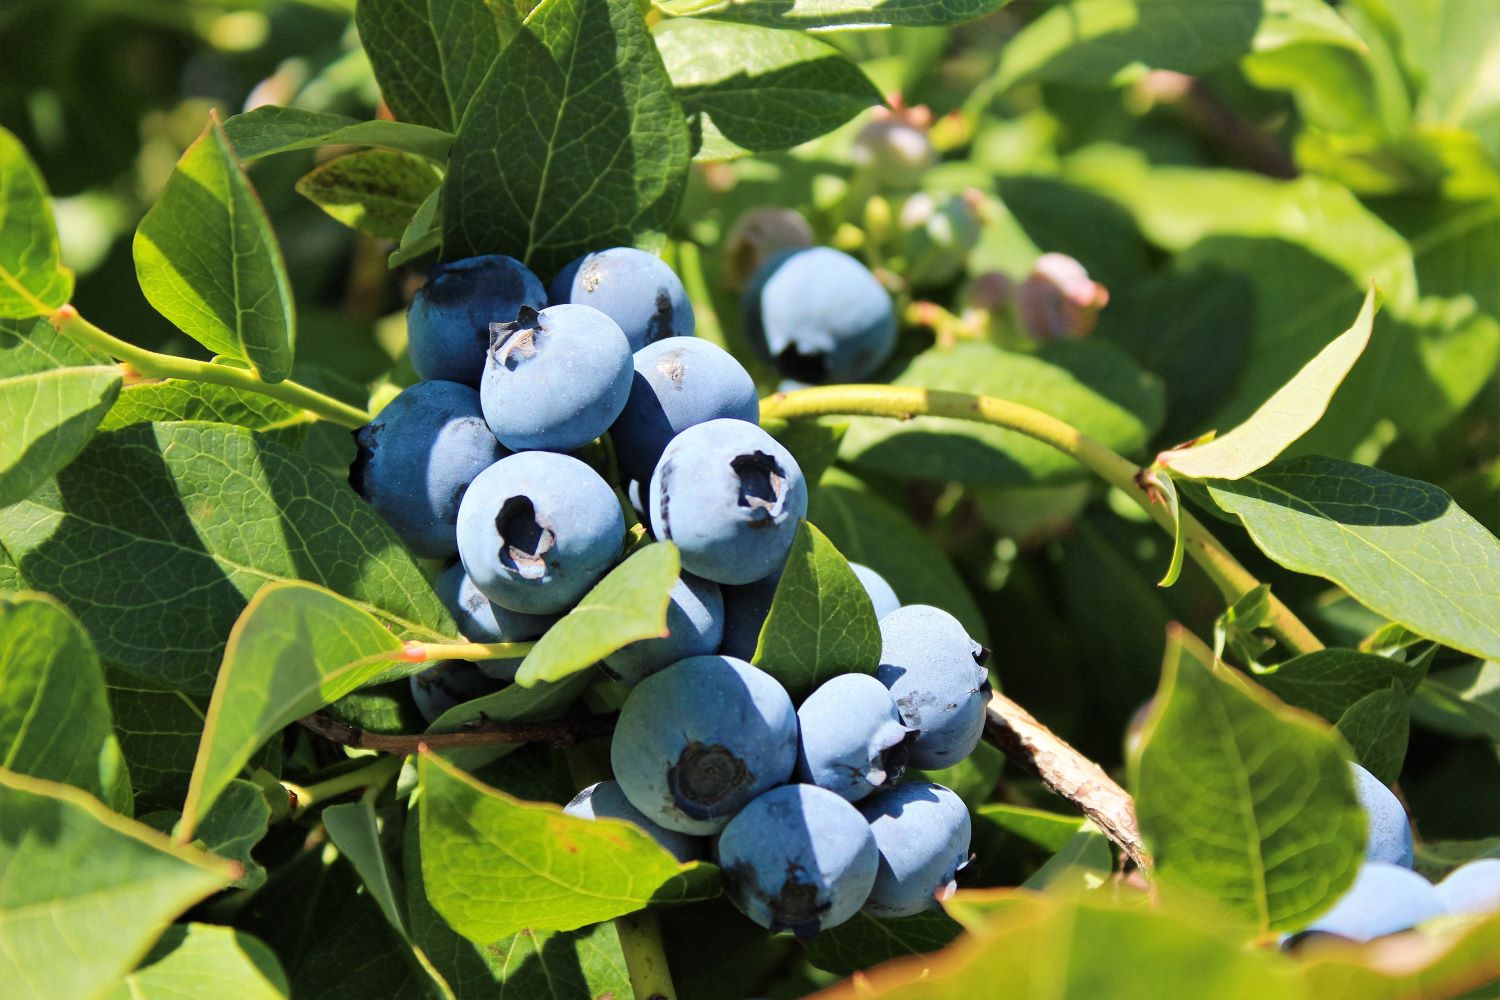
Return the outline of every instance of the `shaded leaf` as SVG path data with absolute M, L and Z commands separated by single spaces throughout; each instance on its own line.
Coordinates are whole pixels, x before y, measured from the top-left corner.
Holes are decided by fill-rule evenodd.
M 1238 481 L 1209 481 L 1208 489 L 1218 507 L 1239 517 L 1259 548 L 1283 567 L 1332 580 L 1368 608 L 1430 639 L 1484 657 L 1500 658 L 1500 542 L 1436 486 L 1340 460 L 1315 455 L 1280 461 Z
M 407 264 L 426 253 L 436 249 L 442 244 L 442 234 L 440 208 L 441 188 L 431 193 L 418 207 L 400 237 L 399 248 L 388 257 L 388 267 L 393 268 Z
M 140 965 L 107 995 L 107 1000 L 210 1000 L 231 996 L 238 1000 L 273 1000 L 290 995 L 286 976 L 272 951 L 262 942 L 241 930 L 207 924 L 196 923 L 170 926 Z
M 327 161 L 297 181 L 296 190 L 341 223 L 379 238 L 399 240 L 424 202 L 438 190 L 440 178 L 436 171 L 421 159 L 405 153 L 377 149 L 356 152 Z
M 547 721 L 559 718 L 582 697 L 598 675 L 586 671 L 570 675 L 557 682 L 541 682 L 529 688 L 511 684 L 497 692 L 461 703 L 448 710 L 428 727 L 428 732 L 458 732 L 478 721 L 509 722 Z M 442 756 L 457 768 L 472 771 L 520 749 L 522 744 L 504 744 L 479 748 L 461 748 L 442 751 Z
M 56 227 L 48 202 L 48 193 L 39 171 L 16 136 L 0 127 L 0 317 L 27 317 L 49 314 L 69 300 L 73 289 L 73 273 L 62 266 Z
M 1055 852 L 1059 851 L 1078 833 L 1084 822 L 1082 817 L 1065 815 L 1004 803 L 992 803 L 979 806 L 976 811 L 976 816 L 979 820 L 992 823 L 1045 849 Z
M 273 229 L 216 119 L 184 153 L 158 200 L 141 220 L 133 245 L 137 277 L 149 303 L 173 324 L 214 352 L 246 362 L 267 382 L 278 382 L 290 375 L 295 337 L 294 307 L 290 285 Z
M 1389 688 L 1368 694 L 1349 707 L 1337 721 L 1336 727 L 1354 752 L 1356 761 L 1373 774 L 1384 784 L 1393 785 L 1398 781 L 1406 753 L 1410 728 L 1408 696 L 1394 680 Z
M 239 159 L 248 161 L 272 154 L 329 145 L 362 145 L 402 150 L 440 162 L 445 159 L 453 140 L 451 132 L 410 123 L 381 120 L 363 121 L 347 116 L 296 108 L 265 106 L 230 117 L 224 123 L 224 129 Z
M 1430 674 L 1420 690 L 1423 701 L 1447 717 L 1448 723 L 1444 728 L 1463 736 L 1481 736 L 1495 742 L 1500 742 L 1500 662 L 1485 661 L 1447 669 Z
M 1388 688 L 1393 680 L 1397 680 L 1408 694 L 1414 692 L 1424 676 L 1429 655 L 1411 663 L 1348 649 L 1330 648 L 1294 657 L 1265 672 L 1256 674 L 1255 681 L 1290 704 L 1313 712 L 1334 723 L 1353 705 L 1368 695 Z
M 203 726 L 206 702 L 114 669 L 107 669 L 106 674 L 107 692 L 117 738 L 122 749 L 134 788 L 138 812 L 150 808 L 178 810 L 186 793 Z
M 199 421 L 232 424 L 269 435 L 290 449 L 300 445 L 313 418 L 304 410 L 262 394 L 220 385 L 183 379 L 167 379 L 133 384 L 122 391 L 100 424 L 100 430 L 113 430 L 139 423 L 179 421 Z
M 1021 888 L 1039 890 L 1090 890 L 1098 888 L 1110 879 L 1115 867 L 1114 856 L 1108 839 L 1091 823 L 1081 827 L 1064 845 L 1023 883 Z
M 896 919 L 881 919 L 862 912 L 843 924 L 819 933 L 807 946 L 807 959 L 815 967 L 839 976 L 848 976 L 877 964 L 899 958 L 929 953 L 946 946 L 959 936 L 961 928 L 950 916 L 938 911 L 926 911 L 913 916 Z
M 793 4 L 782 0 L 665 0 L 656 5 L 676 17 L 694 16 L 788 28 L 830 28 L 844 26 L 931 26 L 955 24 L 981 17 L 999 8 L 1007 0 L 801 0 Z

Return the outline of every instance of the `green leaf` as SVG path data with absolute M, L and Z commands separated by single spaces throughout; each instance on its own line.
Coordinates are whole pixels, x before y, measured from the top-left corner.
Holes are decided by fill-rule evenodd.
M 29 776 L 73 785 L 109 803 L 117 812 L 130 813 L 133 793 L 121 749 L 113 731 L 102 669 L 88 637 L 67 610 L 45 594 L 0 595 L 0 767 Z
M 440 162 L 444 160 L 453 140 L 451 132 L 410 123 L 381 120 L 363 121 L 347 116 L 294 108 L 264 106 L 229 118 L 224 123 L 224 130 L 239 158 L 247 162 L 267 155 L 328 145 L 358 145 L 397 149 Z
M 217 354 L 244 361 L 267 382 L 282 382 L 291 372 L 295 335 L 294 303 L 281 252 L 271 225 L 217 121 L 210 121 L 203 134 L 184 152 L 158 201 L 141 220 L 133 244 L 137 278 L 149 303 L 178 328 Z
M 1377 292 L 1372 286 L 1352 327 L 1330 342 L 1291 379 L 1260 406 L 1245 422 L 1205 443 L 1161 453 L 1156 461 L 1178 475 L 1194 478 L 1239 479 L 1265 466 L 1315 425 L 1327 409 L 1329 401 L 1368 344 L 1373 327 Z
M 933 348 L 919 355 L 892 380 L 892 384 L 993 396 L 1030 406 L 1070 423 L 1116 452 L 1129 453 L 1143 447 L 1164 417 L 1162 386 L 1135 366 L 1117 347 L 1102 341 L 1069 341 L 1052 344 L 1036 355 L 1009 352 L 987 344 L 968 342 L 949 348 Z M 1015 485 L 1080 479 L 1086 474 L 1076 462 L 1049 446 L 1010 430 L 950 418 L 922 417 L 903 421 L 875 418 L 853 419 L 839 454 L 856 465 L 895 475 L 981 485 Z
M 0 317 L 26 317 L 50 314 L 69 300 L 73 290 L 73 273 L 61 264 L 59 243 L 55 224 L 48 202 L 48 193 L 41 175 L 19 140 L 8 130 L 0 127 Z
M 262 394 L 225 386 L 184 379 L 167 379 L 128 386 L 120 394 L 100 424 L 100 430 L 113 430 L 141 423 L 180 421 L 212 422 L 230 424 L 267 434 L 290 449 L 301 444 L 313 419 L 305 410 Z
M 1258 547 L 1282 567 L 1332 580 L 1369 609 L 1430 639 L 1482 657 L 1500 658 L 1500 542 L 1436 486 L 1340 460 L 1315 455 L 1280 461 L 1240 481 L 1209 481 L 1208 490 L 1218 506 L 1240 518 Z
M 260 746 L 283 727 L 366 684 L 415 672 L 419 666 L 401 660 L 402 643 L 370 613 L 332 592 L 308 583 L 294 581 L 268 584 L 253 596 L 232 629 L 209 707 L 184 810 L 184 833 L 188 832 Z
M 275 1000 L 289 996 L 288 982 L 273 952 L 264 943 L 245 932 L 228 927 L 195 923 L 171 926 L 137 969 L 106 995 L 106 1000 L 213 1000 L 231 996 L 238 1000 Z
M 388 257 L 388 267 L 393 268 L 410 263 L 420 256 L 441 246 L 442 238 L 440 209 L 441 201 L 441 187 L 431 193 L 416 210 L 401 235 L 398 249 Z
M 134 788 L 138 812 L 147 808 L 178 810 L 186 793 L 203 725 L 206 705 L 179 691 L 160 686 L 115 669 L 106 671 L 107 692 L 117 737 L 124 754 Z
M 1170 631 L 1161 684 L 1138 746 L 1129 759 L 1130 783 L 1143 836 L 1157 863 L 1155 877 L 1168 901 L 1176 896 L 1213 900 L 1226 913 L 1259 932 L 1300 928 L 1330 905 L 1349 886 L 1362 859 L 1365 822 L 1342 751 L 1326 726 L 1282 705 L 1232 675 L 1215 676 L 1211 653 L 1178 626 Z
M 32 587 L 52 593 L 81 619 L 105 662 L 160 685 L 195 695 L 211 691 L 230 628 L 250 597 L 267 582 L 304 579 L 347 596 L 407 638 L 428 641 L 452 639 L 456 630 L 423 574 L 386 524 L 339 479 L 264 437 L 222 424 L 170 423 L 132 426 L 96 436 L 76 461 L 27 500 L 0 511 L 0 542 L 13 554 Z M 93 571 L 102 552 L 110 553 L 109 572 Z
M 1500 744 L 1500 662 L 1488 661 L 1473 663 L 1432 673 L 1420 690 L 1423 701 L 1457 723 L 1444 727 L 1462 736 L 1479 736 Z
M 776 677 L 798 701 L 831 677 L 845 673 L 873 673 L 880 662 L 881 644 L 879 625 L 867 592 L 845 559 L 823 533 L 806 520 L 798 528 L 753 658 L 754 664 Z
M 8 429 L 0 438 L 0 507 L 24 499 L 50 476 L 68 464 L 82 450 L 121 390 L 122 376 L 117 366 L 76 346 L 52 329 L 47 320 L 17 321 L 0 319 L 0 425 Z
M 235 888 L 256 889 L 266 882 L 266 869 L 252 858 L 252 851 L 266 835 L 271 817 L 271 808 L 262 789 L 252 782 L 236 779 L 229 782 L 197 828 L 192 845 L 213 854 L 239 863 L 244 872 L 235 882 Z
M 804 33 L 694 18 L 673 18 L 657 23 L 652 33 L 685 114 L 697 117 L 696 126 L 702 132 L 695 159 L 715 160 L 794 147 L 839 127 L 861 111 L 881 101 L 880 93 L 854 63 L 833 47 Z
M 841 553 L 853 561 L 869 566 L 890 582 L 903 603 L 923 603 L 946 609 L 963 623 L 967 633 L 982 644 L 988 640 L 988 630 L 970 592 L 946 556 L 903 511 L 872 492 L 863 482 L 837 469 L 830 469 L 809 499 L 809 519 L 821 527 Z
M 431 905 L 454 929 L 476 943 L 493 942 L 522 931 L 571 930 L 636 911 L 652 904 L 688 902 L 717 895 L 717 868 L 699 863 L 682 865 L 639 828 L 623 821 L 580 819 L 564 815 L 554 803 L 527 803 L 485 786 L 430 753 L 420 755 L 422 871 Z
M 762 427 L 791 452 L 810 487 L 818 484 L 827 470 L 836 462 L 840 445 L 849 425 L 846 419 L 836 418 L 795 419 L 767 418 L 762 421 Z
M 1060 891 L 1084 891 L 1096 889 L 1108 881 L 1115 867 L 1114 857 L 1108 839 L 1093 824 L 1085 824 L 1050 858 L 1020 886 L 1026 889 Z
M 1270 585 L 1262 583 L 1243 594 L 1220 615 L 1215 619 L 1213 653 L 1215 660 L 1223 660 L 1226 650 L 1231 651 L 1243 666 L 1259 671 L 1262 667 L 1261 658 L 1275 646 L 1275 641 L 1263 633 L 1271 623 Z
M 1383 783 L 1391 786 L 1398 781 L 1406 753 L 1410 730 L 1410 718 L 1407 693 L 1394 680 L 1389 688 L 1370 693 L 1349 707 L 1337 721 L 1336 727 L 1354 752 L 1355 759 Z
M 0 770 L 0 982 L 9 984 L 6 992 L 17 996 L 82 998 L 102 996 L 135 966 L 164 928 L 179 914 L 227 884 L 237 875 L 237 866 L 192 849 L 173 846 L 158 832 L 108 811 L 99 801 L 71 787 Z
M 783 28 L 834 28 L 846 26 L 932 26 L 956 24 L 981 17 L 1003 6 L 1006 0 L 801 0 L 793 4 L 781 0 L 658 0 L 657 7 L 676 17 L 698 16 L 719 20 L 743 22 Z
M 407 819 L 402 856 L 406 887 L 405 900 L 413 941 L 424 950 L 459 997 L 495 995 L 499 985 L 501 995 L 552 1000 L 593 1000 L 609 996 L 631 996 L 628 973 L 613 922 L 603 922 L 572 932 L 523 931 L 499 941 L 476 945 L 455 932 L 431 906 L 422 876 L 421 847 L 418 817 L 414 810 Z
M 899 919 L 880 919 L 862 912 L 843 924 L 820 933 L 807 945 L 807 960 L 815 967 L 838 976 L 849 976 L 886 961 L 933 952 L 949 944 L 959 936 L 961 928 L 952 918 L 939 911 L 927 911 Z
M 641 547 L 602 579 L 561 619 L 548 630 L 522 662 L 515 681 L 524 688 L 546 681 L 557 681 L 585 670 L 608 655 L 634 641 L 667 635 L 666 616 L 671 590 L 678 578 L 680 563 L 677 547 L 668 541 Z
M 1500 99 L 1493 82 L 1500 67 L 1500 54 L 1491 43 L 1500 27 L 1496 9 L 1482 0 L 1437 0 L 1417 5 L 1386 3 L 1370 5 L 1391 21 L 1399 40 L 1400 54 L 1420 93 L 1416 109 L 1421 120 L 1439 125 L 1472 129 L 1493 154 L 1500 153 Z
M 992 803 L 979 806 L 976 812 L 977 819 L 994 824 L 1045 849 L 1055 852 L 1060 851 L 1078 833 L 1084 822 L 1081 817 L 1064 815 L 1005 803 Z
M 341 223 L 379 238 L 399 240 L 423 203 L 438 190 L 440 178 L 437 172 L 420 158 L 404 153 L 377 149 L 356 152 L 327 161 L 297 181 L 296 190 Z
M 612 245 L 630 245 L 642 231 L 665 228 L 673 218 L 684 187 L 691 149 L 686 120 L 635 0 L 545 0 L 532 13 L 478 89 L 459 128 L 443 187 L 444 256 L 453 259 L 504 248 L 539 273 L 550 274 L 586 251 Z
M 479 0 L 453 0 L 438 5 L 425 0 L 358 0 L 355 10 L 356 25 L 385 100 L 398 119 L 454 132 L 493 62 L 517 31 L 530 5 L 511 0 L 489 3 Z
M 1389 688 L 1393 680 L 1399 682 L 1408 695 L 1414 692 L 1425 673 L 1428 656 L 1409 664 L 1387 657 L 1346 649 L 1330 648 L 1294 657 L 1255 677 L 1258 683 L 1289 704 L 1311 711 L 1334 723 L 1352 706 L 1366 696 Z

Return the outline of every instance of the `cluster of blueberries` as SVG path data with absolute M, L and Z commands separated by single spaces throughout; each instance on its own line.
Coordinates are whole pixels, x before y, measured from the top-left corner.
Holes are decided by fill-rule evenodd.
M 1368 821 L 1368 835 L 1365 859 L 1353 884 L 1336 904 L 1288 942 L 1293 945 L 1318 934 L 1332 935 L 1362 942 L 1411 929 L 1422 923 L 1443 916 L 1459 916 L 1500 911 L 1500 858 L 1479 859 L 1459 866 L 1435 885 L 1414 870 L 1415 856 L 1411 826 L 1401 802 L 1379 779 L 1358 764 L 1352 764 L 1356 789 Z
M 901 605 L 889 584 L 871 569 L 854 566 L 879 619 L 884 650 L 877 671 L 834 676 L 796 707 L 781 683 L 749 662 L 807 502 L 807 485 L 793 455 L 761 428 L 755 382 L 731 354 L 698 337 L 683 284 L 659 258 L 630 247 L 589 253 L 564 269 L 548 288 L 513 258 L 489 254 L 437 266 L 408 312 L 409 358 L 422 381 L 404 390 L 361 430 L 349 480 L 421 558 L 458 559 L 438 575 L 435 589 L 471 642 L 519 642 L 535 639 L 571 608 L 622 556 L 632 507 L 655 538 L 677 544 L 683 570 L 669 597 L 666 636 L 632 643 L 605 658 L 604 672 L 629 687 L 610 751 L 615 779 L 586 788 L 567 808 L 574 815 L 633 821 L 681 859 L 716 857 L 732 901 L 761 925 L 807 936 L 865 910 L 892 917 L 933 907 L 968 859 L 971 818 L 956 793 L 931 782 L 896 783 L 907 767 L 942 768 L 962 760 L 980 740 L 989 685 L 983 652 L 953 617 L 933 607 Z M 889 356 L 896 334 L 890 298 L 867 268 L 838 251 L 811 247 L 770 257 L 745 296 L 747 327 L 762 354 L 788 375 L 815 381 L 864 377 Z M 455 705 L 513 681 L 521 660 L 448 661 L 412 678 L 413 699 L 430 722 Z M 624 484 L 620 492 L 576 453 L 600 439 L 607 441 Z

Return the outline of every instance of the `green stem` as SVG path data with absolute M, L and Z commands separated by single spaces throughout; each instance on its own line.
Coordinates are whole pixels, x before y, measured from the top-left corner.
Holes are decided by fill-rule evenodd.
M 535 646 L 537 642 L 455 643 L 427 643 L 408 641 L 404 646 L 401 658 L 408 662 L 428 662 L 442 660 L 457 660 L 478 661 L 496 659 L 514 659 L 526 656 Z
M 350 770 L 318 783 L 303 787 L 291 786 L 297 797 L 296 814 L 301 815 L 314 806 L 347 793 L 364 788 L 383 786 L 399 773 L 404 757 L 380 754 L 372 758 L 370 763 Z
M 808 418 L 833 415 L 876 416 L 907 420 L 917 416 L 932 416 L 984 423 L 1012 430 L 1052 446 L 1072 458 L 1135 500 L 1169 535 L 1177 528 L 1166 505 L 1155 503 L 1137 481 L 1141 468 L 1063 421 L 1035 409 L 998 398 L 945 391 L 882 385 L 839 385 L 774 394 L 761 402 L 762 418 Z M 1261 583 L 1194 517 L 1183 510 L 1181 514 L 1181 535 L 1186 554 L 1199 564 L 1230 604 Z M 1324 648 L 1320 640 L 1272 593 L 1269 628 L 1291 651 L 1301 654 Z
M 52 315 L 51 322 L 58 331 L 78 343 L 101 350 L 126 363 L 148 378 L 176 378 L 227 386 L 261 394 L 303 409 L 322 419 L 356 430 L 371 420 L 369 413 L 291 380 L 274 383 L 263 382 L 255 371 L 149 351 L 115 337 L 83 318 L 72 305 L 65 305 Z
M 625 961 L 630 982 L 636 1000 L 675 1000 L 676 995 L 667 962 L 656 914 L 649 910 L 641 910 L 631 914 L 615 918 L 614 922 Z

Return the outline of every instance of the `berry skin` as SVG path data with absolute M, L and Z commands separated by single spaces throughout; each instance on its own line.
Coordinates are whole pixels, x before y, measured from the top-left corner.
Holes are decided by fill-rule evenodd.
M 716 345 L 698 338 L 675 338 L 648 345 L 635 353 L 633 379 L 627 402 L 610 431 L 622 472 L 632 479 L 648 481 L 670 439 L 689 427 L 716 418 L 734 418 L 752 423 L 759 421 L 759 401 L 752 378 L 733 356 Z
M 878 917 L 902 917 L 937 908 L 939 898 L 947 898 L 956 888 L 956 874 L 968 863 L 972 824 L 967 808 L 957 794 L 941 785 L 928 782 L 911 782 L 877 792 L 857 806 L 870 826 L 880 858 L 876 880 L 864 910 Z
M 628 397 L 633 374 L 629 344 L 617 324 L 606 315 L 583 305 L 557 305 L 538 312 L 524 308 L 516 321 L 494 327 L 480 385 L 483 414 L 495 436 L 512 451 L 539 449 L 565 452 L 577 449 L 603 434 L 620 414 Z
M 718 842 L 717 855 L 723 872 L 726 893 L 733 904 L 755 923 L 772 930 L 789 930 L 804 941 L 853 917 L 864 904 L 876 879 L 878 856 L 870 829 L 856 808 L 832 792 L 811 785 L 795 784 L 773 789 L 750 802 L 728 824 Z
M 428 381 L 406 388 L 369 423 L 354 433 L 359 451 L 350 469 L 349 482 L 394 529 L 415 555 L 426 559 L 452 556 L 457 550 L 455 525 L 462 497 L 470 484 L 481 472 L 507 454 L 489 431 L 480 412 L 479 396 L 471 387 L 448 381 Z
M 604 663 L 607 672 L 627 684 L 633 685 L 650 675 L 682 659 L 717 652 L 723 635 L 724 607 L 719 584 L 684 573 L 670 591 L 666 622 L 669 633 L 666 637 L 641 640 L 629 644 L 606 657 Z
M 882 654 L 876 677 L 891 690 L 905 724 L 919 732 L 910 746 L 909 763 L 918 768 L 939 769 L 959 762 L 973 750 L 981 737 L 990 687 L 983 661 L 987 654 L 983 647 L 969 637 L 957 619 L 942 610 L 924 605 L 907 605 L 881 618 Z
M 1451 914 L 1486 914 L 1500 910 L 1500 858 L 1485 858 L 1469 862 L 1453 870 L 1435 889 Z
M 851 562 L 850 567 L 859 579 L 871 600 L 877 621 L 901 606 L 901 602 L 891 586 L 878 572 L 862 564 Z
M 543 309 L 546 304 L 546 293 L 539 279 L 519 261 L 503 255 L 484 255 L 437 265 L 429 273 L 428 282 L 414 294 L 407 316 L 410 361 L 422 380 L 450 380 L 478 387 L 490 341 L 490 324 L 514 322 L 521 308 Z
M 457 660 L 445 660 L 408 678 L 414 703 L 425 720 L 431 724 L 447 711 L 462 703 L 500 690 L 504 684 L 484 674 L 472 662 Z
M 793 209 L 771 206 L 764 206 L 752 209 L 739 216 L 729 230 L 722 243 L 723 275 L 731 288 L 741 290 L 761 266 L 773 255 L 781 251 L 811 247 L 815 242 L 815 235 L 810 225 L 802 215 Z
M 656 537 L 677 543 L 685 570 L 722 584 L 745 584 L 764 577 L 784 564 L 799 523 L 806 514 L 807 490 L 799 465 L 785 448 L 757 425 L 740 420 L 716 419 L 687 428 L 667 445 L 652 477 L 649 490 L 651 528 Z
M 1394 794 L 1372 774 L 1358 764 L 1351 763 L 1356 792 L 1368 820 L 1368 836 L 1366 848 L 1366 860 L 1384 862 L 1412 869 L 1415 862 L 1412 832 L 1405 810 Z
M 839 675 L 824 683 L 805 699 L 798 710 L 799 730 L 798 779 L 830 790 L 853 803 L 896 781 L 904 771 L 907 754 L 905 745 L 913 732 L 903 724 L 891 693 L 872 676 L 855 673 Z
M 634 351 L 666 338 L 692 335 L 696 327 L 692 306 L 681 281 L 668 265 L 651 253 L 630 247 L 616 247 L 584 255 L 569 264 L 552 280 L 549 291 L 552 304 L 570 303 L 589 306 L 606 314 L 620 326 Z
M 537 639 L 558 619 L 558 615 L 535 615 L 512 611 L 495 604 L 481 593 L 464 571 L 461 563 L 456 563 L 438 575 L 434 582 L 434 588 L 440 600 L 453 616 L 461 635 L 473 643 L 522 642 Z M 481 672 L 495 680 L 512 681 L 525 656 L 474 662 Z
M 744 328 L 752 345 L 787 378 L 810 384 L 859 381 L 871 375 L 890 357 L 896 342 L 896 323 L 891 297 L 872 273 L 855 258 L 832 248 L 818 247 L 776 254 L 755 274 L 742 301 Z
M 503 458 L 479 475 L 466 493 L 458 515 L 459 550 L 465 571 L 476 588 L 493 602 L 508 610 L 537 615 L 559 613 L 571 607 L 609 568 L 621 552 L 625 523 L 617 498 L 603 479 L 583 462 L 569 456 L 546 452 L 525 452 Z
M 1337 903 L 1309 926 L 1306 931 L 1332 934 L 1362 942 L 1409 929 L 1423 922 L 1444 915 L 1448 912 L 1438 892 L 1424 877 L 1404 867 L 1377 861 L 1367 861 L 1361 868 L 1353 885 Z
M 722 654 L 748 660 L 753 659 L 760 633 L 768 616 L 784 567 L 777 567 L 772 573 L 748 584 L 722 587 L 725 615 L 724 635 L 720 650 Z
M 898 218 L 901 231 L 901 249 L 907 262 L 902 274 L 914 288 L 931 288 L 952 282 L 963 273 L 970 252 L 977 245 L 982 233 L 981 221 L 976 205 L 980 203 L 974 195 L 944 194 L 935 195 L 919 191 L 904 202 Z
M 796 762 L 797 720 L 789 695 L 773 677 L 743 661 L 721 656 L 697 656 L 680 661 L 644 679 L 633 689 L 622 710 L 612 739 L 611 760 L 614 774 L 630 802 L 659 825 L 685 833 L 704 835 L 719 832 L 748 800 L 789 779 Z
M 681 862 L 685 863 L 703 858 L 705 854 L 705 845 L 702 839 L 664 828 L 651 820 L 629 803 L 616 780 L 606 780 L 592 785 L 579 792 L 563 809 L 564 814 L 585 819 L 609 818 L 627 821 L 639 827 Z
M 920 116 L 905 113 L 878 116 L 856 135 L 850 157 L 856 166 L 872 174 L 885 188 L 900 189 L 915 186 L 929 167 L 936 163 L 937 155 L 928 134 L 927 121 Z

